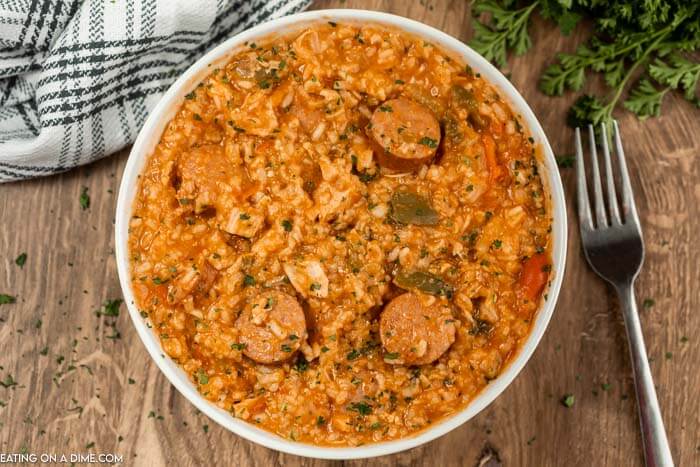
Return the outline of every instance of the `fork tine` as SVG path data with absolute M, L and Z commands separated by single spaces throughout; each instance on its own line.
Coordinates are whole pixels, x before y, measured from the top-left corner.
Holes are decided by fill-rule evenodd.
M 575 132 L 576 169 L 577 185 L 577 200 L 580 226 L 582 230 L 592 230 L 593 228 L 586 180 L 580 129 L 576 127 Z
M 610 218 L 611 224 L 621 224 L 621 221 L 618 208 L 618 203 L 613 175 L 606 127 L 607 127 L 606 123 L 601 123 L 602 146 L 603 150 L 607 191 L 608 211 L 610 214 Z
M 590 150 L 592 165 L 593 188 L 594 194 L 594 206 L 597 228 L 607 227 L 608 223 L 605 211 L 598 161 L 595 135 L 593 126 L 589 124 L 588 127 L 589 132 Z
M 617 121 L 614 121 L 613 123 L 617 157 L 618 157 L 618 164 L 620 168 L 622 182 L 621 186 L 622 190 L 622 207 L 625 223 L 632 220 L 638 223 L 638 216 L 634 200 L 633 192 L 625 159 L 624 151 L 622 145 L 621 138 Z

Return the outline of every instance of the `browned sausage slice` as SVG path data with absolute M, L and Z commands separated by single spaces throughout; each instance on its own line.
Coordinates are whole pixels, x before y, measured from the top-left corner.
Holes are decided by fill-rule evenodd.
M 243 352 L 246 356 L 259 363 L 268 364 L 281 362 L 290 358 L 300 347 L 307 335 L 305 318 L 303 310 L 295 298 L 285 293 L 273 290 L 264 291 L 253 301 L 247 304 L 236 323 L 239 333 L 240 343 L 244 345 Z
M 430 161 L 434 155 L 440 141 L 440 131 L 439 122 L 429 109 L 407 98 L 398 98 L 385 102 L 376 108 L 371 118 L 370 132 L 377 150 L 377 159 L 380 165 L 391 170 L 400 171 L 411 171 Z
M 454 320 L 450 308 L 438 300 L 431 304 L 427 304 L 415 293 L 406 293 L 393 299 L 384 309 L 380 318 L 380 336 L 385 352 L 385 361 L 389 363 L 412 365 L 422 365 L 430 363 L 439 358 L 452 344 L 455 340 L 455 329 Z M 431 297 L 425 300 L 435 299 Z

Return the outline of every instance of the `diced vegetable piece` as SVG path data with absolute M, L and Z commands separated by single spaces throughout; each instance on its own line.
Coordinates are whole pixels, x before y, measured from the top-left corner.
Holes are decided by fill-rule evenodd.
M 391 199 L 391 212 L 390 217 L 395 221 L 404 224 L 427 225 L 437 225 L 440 219 L 438 213 L 431 206 L 429 200 L 422 196 L 406 190 L 399 190 L 394 193 Z
M 472 91 L 464 88 L 458 85 L 454 85 L 451 89 L 451 94 L 454 106 L 465 108 L 468 112 L 467 120 L 469 124 L 477 130 L 482 130 L 488 126 L 488 120 L 478 112 L 478 103 Z
M 477 130 L 482 130 L 489 126 L 489 121 L 487 117 L 483 116 L 478 112 L 474 111 L 475 112 L 470 112 L 467 118 L 468 123 Z
M 453 85 L 451 89 L 451 96 L 454 102 L 458 106 L 465 107 L 468 111 L 472 112 L 477 110 L 478 104 L 476 99 L 472 91 L 468 90 L 461 86 L 457 85 Z
M 395 284 L 400 287 L 407 290 L 417 290 L 430 295 L 452 297 L 454 290 L 453 286 L 447 283 L 439 277 L 430 273 L 420 271 L 406 272 L 400 271 L 396 276 L 394 280 Z
M 268 89 L 271 85 L 276 84 L 279 80 L 276 69 L 259 69 L 255 71 L 254 77 L 259 87 L 263 89 Z
M 455 145 L 462 141 L 463 135 L 460 130 L 458 122 L 454 115 L 452 113 L 448 113 L 443 120 L 443 125 L 445 137 L 446 142 L 448 142 L 453 145 Z
M 441 100 L 434 97 L 430 94 L 430 91 L 422 86 L 415 84 L 409 84 L 404 87 L 404 95 L 418 103 L 428 108 L 433 114 L 439 118 L 443 115 L 446 109 Z
M 519 279 L 519 283 L 525 296 L 530 300 L 535 300 L 539 297 L 547 282 L 549 275 L 549 260 L 547 256 L 543 254 L 537 254 L 525 260 Z
M 300 175 L 303 183 L 302 187 L 311 197 L 322 180 L 322 173 L 318 163 L 310 159 L 305 159 L 302 163 L 303 166 Z
M 489 172 L 489 181 L 493 182 L 499 179 L 502 174 L 502 170 L 500 165 L 498 163 L 496 153 L 496 147 L 495 142 L 492 137 L 488 135 L 484 135 L 482 138 L 482 143 L 484 146 L 486 161 Z

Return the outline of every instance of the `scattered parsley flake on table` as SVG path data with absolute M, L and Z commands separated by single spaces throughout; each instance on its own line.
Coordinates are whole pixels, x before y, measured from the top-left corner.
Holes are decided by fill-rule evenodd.
M 25 252 L 23 252 L 16 258 L 15 263 L 17 265 L 21 268 L 25 265 L 27 258 L 27 253 Z
M 88 187 L 83 186 L 81 192 L 79 199 L 80 207 L 81 205 L 82 210 L 87 210 L 90 206 L 90 198 L 88 194 Z
M 16 302 L 16 298 L 15 297 L 8 294 L 0 294 L 0 305 L 5 304 L 12 304 Z
M 697 90 L 700 79 L 700 63 L 693 54 L 700 49 L 700 2 L 689 2 L 681 0 L 655 0 L 651 1 L 623 0 L 612 3 L 601 0 L 540 0 L 521 2 L 510 0 L 476 0 L 474 4 L 474 37 L 469 44 L 487 59 L 503 68 L 507 63 L 507 54 L 510 49 L 517 55 L 524 55 L 533 45 L 527 29 L 533 13 L 538 12 L 543 18 L 556 22 L 563 35 L 568 35 L 581 19 L 586 18 L 594 23 L 594 33 L 588 41 L 580 44 L 574 53 L 559 53 L 541 75 L 540 90 L 550 96 L 561 96 L 567 90 L 577 92 L 583 90 L 589 73 L 599 73 L 611 91 L 604 98 L 583 93 L 570 109 L 567 118 L 568 124 L 574 127 L 611 121 L 613 112 L 619 104 L 642 119 L 660 115 L 663 98 L 671 91 L 678 91 L 696 107 L 700 107 Z
M 575 401 L 575 396 L 572 394 L 567 394 L 562 397 L 561 402 L 565 407 L 570 408 L 574 405 Z
M 106 300 L 103 304 L 101 308 L 95 312 L 97 316 L 101 316 L 118 317 L 119 315 L 119 310 L 121 303 L 124 301 L 120 299 L 113 299 L 111 300 Z

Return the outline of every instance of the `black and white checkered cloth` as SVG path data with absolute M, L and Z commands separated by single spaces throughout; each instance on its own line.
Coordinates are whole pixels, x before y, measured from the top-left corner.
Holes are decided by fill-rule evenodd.
M 0 182 L 24 179 L 57 173 L 98 159 L 132 143 L 150 111 L 167 88 L 182 72 L 207 51 L 235 33 L 267 20 L 300 11 L 307 6 L 310 0 L 0 0 Z

